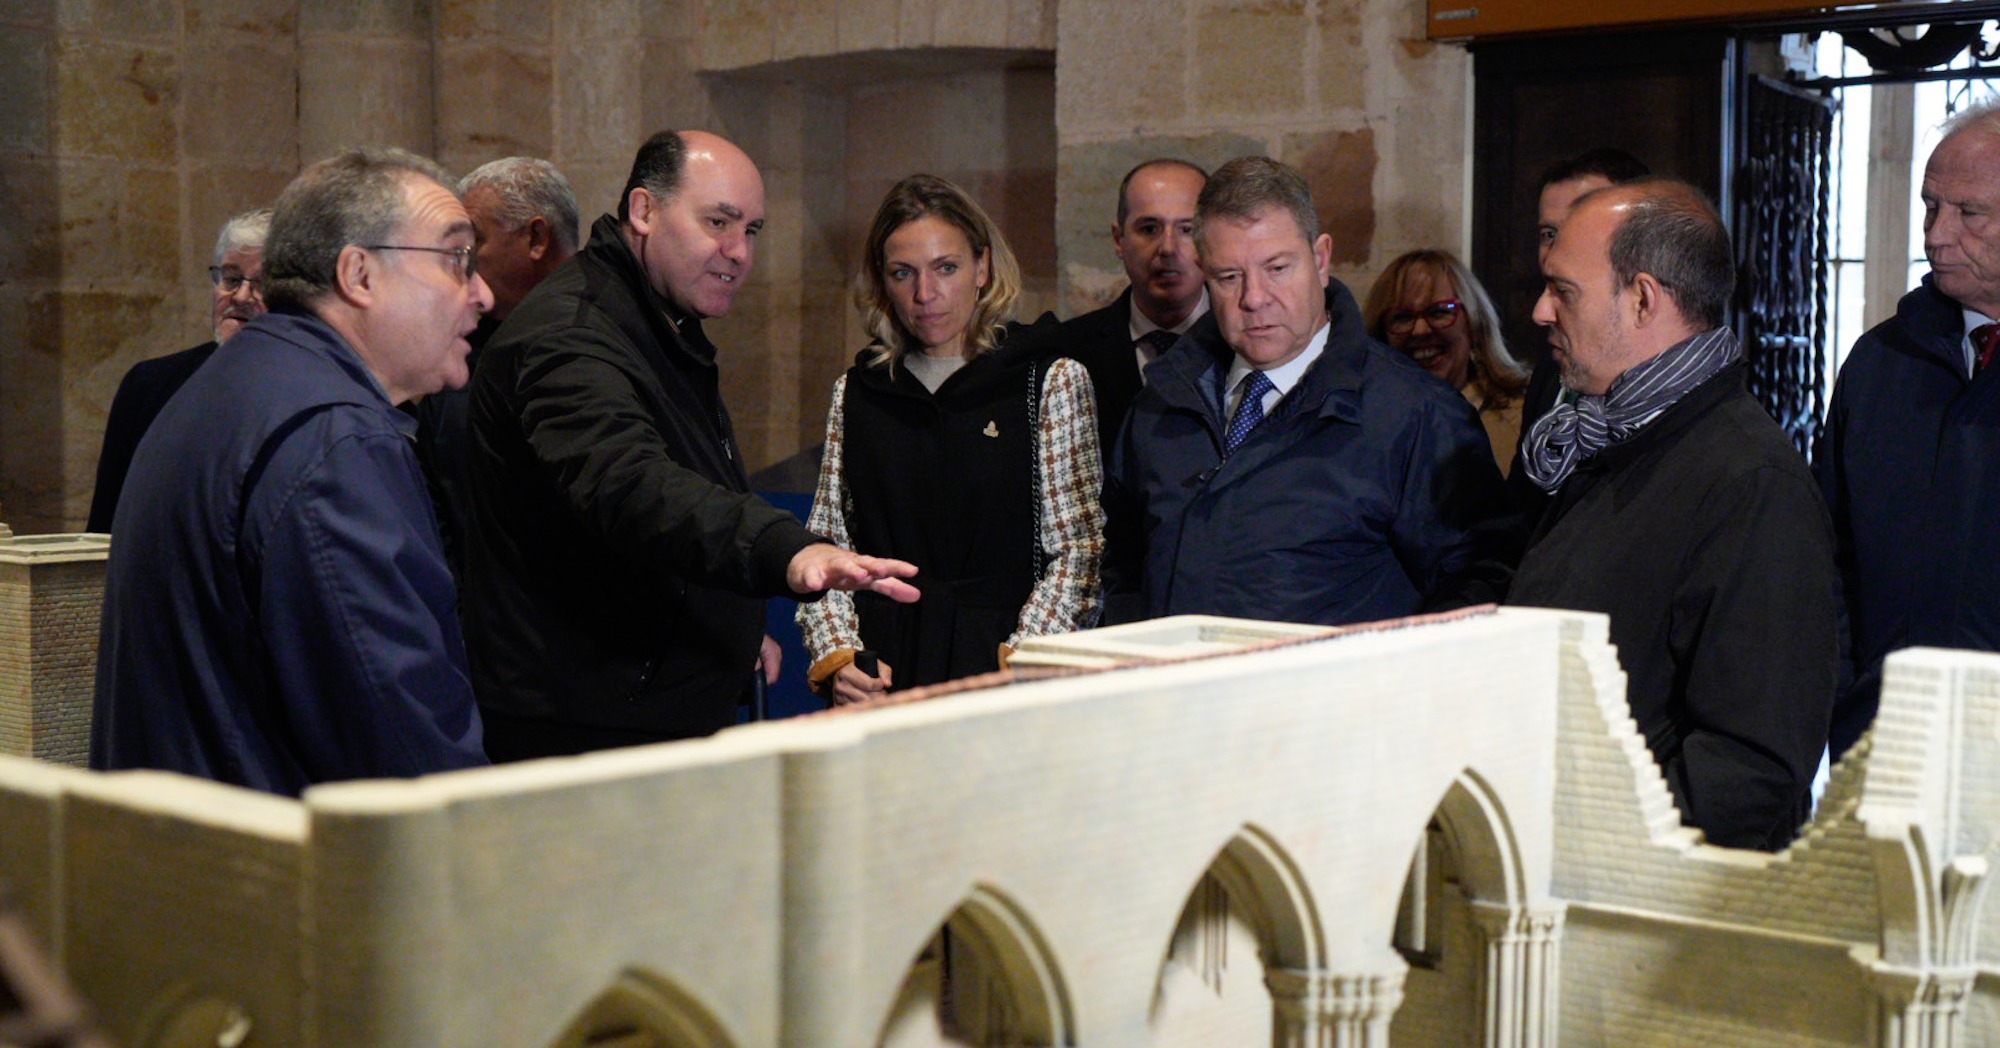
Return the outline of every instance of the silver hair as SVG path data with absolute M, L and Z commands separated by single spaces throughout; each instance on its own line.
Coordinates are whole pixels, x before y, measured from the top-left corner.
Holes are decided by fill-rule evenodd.
M 2000 137 L 2000 97 L 1979 102 L 1955 114 L 1943 123 L 1940 144 L 1963 132 L 1977 130 Z
M 225 222 L 215 243 L 213 265 L 220 266 L 231 251 L 246 250 L 262 251 L 267 240 L 273 212 L 270 207 L 261 207 L 234 215 Z
M 575 252 L 580 238 L 579 206 L 570 184 L 555 166 L 545 159 L 514 155 L 490 162 L 469 173 L 458 183 L 457 190 L 462 199 L 476 188 L 485 187 L 493 191 L 499 202 L 494 217 L 509 230 L 521 229 L 537 216 L 548 222 L 558 245 L 566 252 Z

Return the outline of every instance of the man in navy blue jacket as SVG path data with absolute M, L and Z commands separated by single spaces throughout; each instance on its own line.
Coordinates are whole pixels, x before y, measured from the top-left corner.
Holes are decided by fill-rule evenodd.
M 480 723 L 469 685 L 452 584 L 411 437 L 414 422 L 394 405 L 465 381 L 469 336 L 493 298 L 473 267 L 474 226 L 435 163 L 397 150 L 347 152 L 308 168 L 280 197 L 265 250 L 268 312 L 224 345 L 163 410 L 139 446 L 121 499 L 105 594 L 91 753 L 94 768 L 161 768 L 291 796 L 317 781 L 413 775 L 483 764 Z
M 1465 399 L 1404 356 L 1368 338 L 1352 295 L 1330 275 L 1331 239 L 1320 232 L 1308 189 L 1299 173 L 1266 157 L 1233 160 L 1210 177 L 1197 203 L 1195 236 L 1213 310 L 1149 370 L 1114 459 L 1109 491 L 1108 613 L 1114 620 L 1201 612 L 1328 625 L 1369 621 L 1501 598 L 1520 547 L 1520 530 L 1480 424 Z
M 1969 109 L 1952 122 L 1928 162 L 1922 187 L 1926 255 L 1932 272 L 1900 302 L 1897 314 L 1859 338 L 1841 370 L 1813 468 L 1833 516 L 1850 637 L 1847 672 L 1852 684 L 1835 706 L 1829 747 L 1836 758 L 1864 733 L 1877 711 L 1883 657 L 1895 650 L 1917 644 L 2000 652 L 2000 367 L 1992 366 L 2000 340 L 2000 105 Z

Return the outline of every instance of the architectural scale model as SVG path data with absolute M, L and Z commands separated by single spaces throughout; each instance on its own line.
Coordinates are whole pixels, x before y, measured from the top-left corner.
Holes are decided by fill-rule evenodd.
M 161 773 L 97 774 L 42 759 L 0 758 L 0 878 L 17 911 L 118 1043 L 129 1045 L 453 1046 L 1246 1045 L 1312 1046 L 1833 1045 L 1935 1048 L 2000 1044 L 2000 912 L 1981 909 L 2000 816 L 2000 656 L 1913 649 L 1894 657 L 1875 734 L 1833 772 L 1816 821 L 1781 855 L 1714 849 L 1683 827 L 1624 703 L 1623 677 L 1601 616 L 1507 608 L 1339 632 L 1186 618 L 1056 638 L 1023 653 L 1029 663 L 1083 665 L 1152 653 L 1156 663 L 973 682 L 880 708 L 749 726 L 697 741 L 402 781 L 329 784 L 295 802 Z M 0 725 L 38 724 L 49 695 L 89 704 L 89 664 L 37 658 L 83 641 L 37 625 L 33 570 L 1 576 Z

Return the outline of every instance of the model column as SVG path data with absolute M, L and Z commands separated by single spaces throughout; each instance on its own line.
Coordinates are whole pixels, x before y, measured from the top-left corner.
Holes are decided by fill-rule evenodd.
M 1270 969 L 1266 979 L 1274 1001 L 1274 1047 L 1279 1048 L 1389 1048 L 1391 1019 L 1402 1002 L 1406 965 L 1391 973 L 1342 974 L 1281 969 Z

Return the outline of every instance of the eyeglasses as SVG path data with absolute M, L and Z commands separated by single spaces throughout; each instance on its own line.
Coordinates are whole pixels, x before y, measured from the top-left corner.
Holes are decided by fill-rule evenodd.
M 1462 310 L 1462 305 L 1457 299 L 1438 301 L 1419 311 L 1395 310 L 1388 313 L 1385 318 L 1385 328 L 1388 332 L 1400 335 L 1410 333 L 1417 319 L 1421 317 L 1432 331 L 1448 329 L 1456 323 Z
M 210 266 L 207 271 L 212 283 L 225 294 L 235 294 L 246 284 L 251 287 L 252 293 L 261 297 L 264 283 L 261 279 L 247 277 L 238 271 L 217 266 Z
M 469 281 L 476 273 L 475 247 L 467 246 L 452 248 L 442 248 L 423 246 L 377 244 L 375 245 L 361 245 L 364 249 L 373 251 L 388 250 L 416 251 L 450 256 L 454 261 L 453 269 L 461 282 Z

